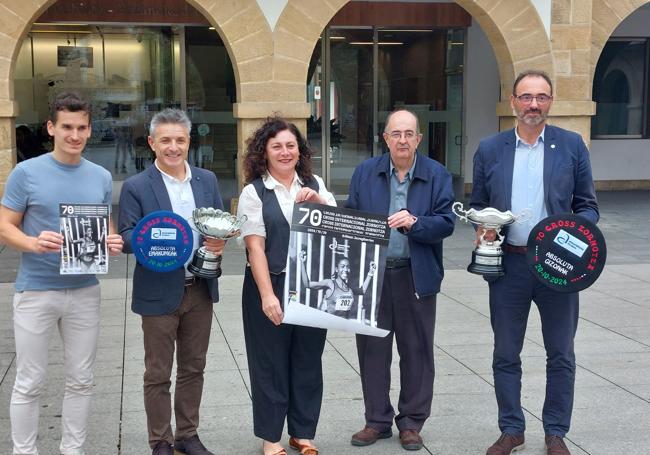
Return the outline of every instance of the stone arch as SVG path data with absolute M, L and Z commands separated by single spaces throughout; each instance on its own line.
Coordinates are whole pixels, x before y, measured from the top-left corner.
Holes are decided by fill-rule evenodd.
M 591 41 L 590 78 L 590 84 L 593 84 L 593 79 L 597 62 L 608 39 L 621 22 L 643 5 L 650 3 L 650 0 L 631 0 L 623 2 L 619 1 L 593 0 L 592 6 Z
M 247 90 L 246 83 L 251 80 L 270 80 L 272 76 L 271 68 L 272 38 L 271 30 L 256 0 L 184 0 L 190 5 L 199 11 L 220 34 L 233 63 L 237 97 L 239 101 L 249 98 L 254 99 L 258 93 Z M 18 107 L 14 99 L 13 72 L 22 41 L 32 25 L 56 0 L 44 0 L 26 2 L 22 0 L 4 0 L 0 6 L 0 194 L 3 190 L 4 183 L 16 160 L 15 147 L 14 119 L 18 112 Z
M 222 38 L 231 58 L 237 86 L 237 97 L 241 97 L 240 84 L 251 79 L 271 78 L 270 65 L 256 68 L 253 76 L 249 68 L 249 62 L 271 55 L 272 34 L 269 25 L 255 0 L 239 0 L 235 1 L 217 0 L 184 0 L 196 9 L 215 27 Z M 58 0 L 48 0 L 38 6 L 34 3 L 17 0 L 5 0 L 0 6 L 0 30 L 7 31 L 7 35 L 0 34 L 0 61 L 7 59 L 0 64 L 0 100 L 12 100 L 13 92 L 10 82 L 12 78 L 13 64 L 20 48 L 20 42 L 36 19 Z
M 484 0 L 457 0 L 456 3 L 470 13 L 481 26 L 488 37 L 496 55 L 501 81 L 501 96 L 506 97 L 510 94 L 511 86 L 517 72 L 530 67 L 540 68 L 553 75 L 553 61 L 548 37 L 536 9 L 530 0 L 510 0 L 506 1 Z M 297 99 L 304 100 L 304 85 L 311 55 L 322 31 L 334 16 L 349 0 L 288 0 L 283 12 L 274 31 L 274 80 L 296 87 L 300 91 L 293 96 Z M 517 12 L 513 17 L 513 11 Z

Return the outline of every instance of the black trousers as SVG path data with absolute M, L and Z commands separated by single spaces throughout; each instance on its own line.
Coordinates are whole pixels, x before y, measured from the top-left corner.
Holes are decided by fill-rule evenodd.
M 392 331 L 384 338 L 361 335 L 356 337 L 365 407 L 366 425 L 382 432 L 391 428 L 395 413 L 390 401 L 389 393 L 391 378 L 390 370 L 392 359 L 393 336 L 396 340 L 399 357 L 401 389 L 398 404 L 398 416 L 394 419 L 399 430 L 420 430 L 430 414 L 433 395 L 434 367 L 433 343 L 436 307 L 436 295 L 417 298 L 415 294 L 411 266 L 386 270 L 383 283 L 378 319 L 378 326 Z
M 322 368 L 321 360 L 327 332 L 323 329 L 283 324 L 276 326 L 266 317 L 261 308 L 261 298 L 251 270 L 247 266 L 245 274 L 242 297 L 244 331 L 250 377 L 253 409 L 254 433 L 258 438 L 277 443 L 281 438 L 286 417 L 289 434 L 297 438 L 313 439 L 319 418 L 323 391 Z M 274 292 L 282 303 L 285 274 L 271 276 Z

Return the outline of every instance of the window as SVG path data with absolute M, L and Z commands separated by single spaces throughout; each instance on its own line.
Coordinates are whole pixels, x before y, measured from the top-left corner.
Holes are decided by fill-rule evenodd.
M 648 113 L 650 102 L 648 91 L 649 40 L 645 38 L 638 39 L 612 39 L 606 44 L 596 66 L 593 89 L 593 98 L 597 105 L 596 115 L 592 119 L 592 137 L 596 139 L 617 138 L 647 138 L 650 132 L 648 125 Z

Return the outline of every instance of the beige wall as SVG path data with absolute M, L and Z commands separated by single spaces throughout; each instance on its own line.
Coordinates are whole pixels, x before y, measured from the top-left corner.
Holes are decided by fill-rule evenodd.
M 587 141 L 590 131 L 589 119 L 595 108 L 591 98 L 591 82 L 596 61 L 607 39 L 616 26 L 639 6 L 650 0 L 629 0 L 618 2 L 599 0 L 552 0 L 550 40 L 536 9 L 529 0 L 456 0 L 482 27 L 495 52 L 501 81 L 501 98 L 505 101 L 510 94 L 512 82 L 518 72 L 528 68 L 543 69 L 551 75 L 556 85 L 553 123 L 579 131 Z M 305 84 L 309 60 L 321 32 L 336 12 L 346 4 L 348 0 L 289 0 L 272 30 L 255 0 L 187 0 L 190 4 L 199 10 L 219 32 L 231 55 L 237 86 L 237 102 L 234 107 L 234 115 L 238 119 L 239 155 L 244 151 L 244 140 L 262 119 L 276 111 L 304 126 L 304 120 L 309 114 L 309 107 L 305 100 Z M 0 6 L 0 193 L 15 162 L 14 118 L 18 110 L 14 98 L 13 68 L 22 40 L 34 20 L 56 0 L 3 0 Z M 496 106 L 502 129 L 512 125 L 512 116 L 507 102 Z

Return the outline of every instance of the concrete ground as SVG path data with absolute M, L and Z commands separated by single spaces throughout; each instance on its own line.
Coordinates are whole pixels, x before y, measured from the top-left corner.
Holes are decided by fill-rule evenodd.
M 581 316 L 576 340 L 577 374 L 573 420 L 568 442 L 573 454 L 650 455 L 650 245 L 647 225 L 650 220 L 650 192 L 599 193 L 602 217 L 600 224 L 608 245 L 608 264 L 597 283 L 581 294 Z M 435 343 L 436 375 L 432 413 L 422 432 L 426 446 L 420 453 L 452 455 L 482 454 L 498 435 L 491 365 L 492 338 L 487 301 L 487 286 L 480 277 L 465 272 L 473 236 L 470 226 L 459 223 L 453 236 L 445 242 L 446 276 L 439 296 Z M 114 258 L 109 275 L 102 280 L 102 322 L 95 376 L 95 391 L 87 442 L 87 454 L 148 454 L 146 420 L 142 402 L 143 347 L 139 318 L 129 310 L 133 256 Z M 248 373 L 241 321 L 240 294 L 244 256 L 242 247 L 231 241 L 224 256 L 225 275 L 221 280 L 221 301 L 215 308 L 199 432 L 204 443 L 218 454 L 260 454 L 260 443 L 253 435 Z M 350 435 L 363 426 L 363 406 L 353 334 L 330 331 L 323 359 L 325 388 L 321 417 L 316 441 L 323 454 L 364 454 L 383 455 L 404 453 L 396 436 L 364 449 L 350 446 Z M 9 454 L 11 445 L 8 405 L 15 374 L 15 353 L 11 317 L 12 286 L 18 262 L 16 253 L 6 249 L 0 251 L 0 336 L 0 454 Z M 537 310 L 532 310 L 523 355 L 524 372 L 522 398 L 528 424 L 526 454 L 544 455 L 541 415 L 545 383 L 545 358 Z M 42 402 L 38 445 L 42 454 L 58 454 L 61 402 L 63 386 L 62 351 L 58 334 L 52 334 L 49 375 Z M 399 387 L 399 371 L 394 361 L 392 395 L 396 403 Z

